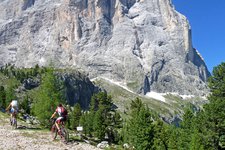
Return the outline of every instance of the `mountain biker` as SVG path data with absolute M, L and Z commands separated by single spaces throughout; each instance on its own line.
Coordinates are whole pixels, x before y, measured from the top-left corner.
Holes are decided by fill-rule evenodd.
M 58 116 L 60 116 L 56 119 L 55 124 L 57 128 L 59 133 L 61 133 L 60 129 L 59 124 L 65 122 L 67 118 L 67 110 L 61 105 L 63 104 L 59 104 L 56 109 L 54 113 L 52 115 L 50 119 L 54 118 L 57 113 L 58 113 Z
M 15 119 L 18 112 L 18 101 L 16 100 L 12 100 L 6 109 L 7 112 L 10 108 L 10 112 L 9 110 L 11 118 L 11 120 L 10 118 L 11 121 L 14 115 Z

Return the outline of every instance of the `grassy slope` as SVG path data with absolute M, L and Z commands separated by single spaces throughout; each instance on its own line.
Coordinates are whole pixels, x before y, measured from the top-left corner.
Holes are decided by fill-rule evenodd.
M 198 106 L 196 107 L 201 107 L 202 104 L 206 102 L 206 100 L 201 99 L 203 98 L 196 97 L 183 100 L 180 96 L 176 95 L 168 94 L 164 96 L 166 100 L 166 102 L 164 102 L 151 98 L 145 96 L 132 93 L 122 88 L 103 79 L 97 79 L 95 82 L 96 85 L 101 87 L 107 91 L 112 97 L 113 101 L 118 108 L 119 111 L 123 112 L 127 111 L 130 105 L 130 102 L 136 98 L 137 97 L 141 99 L 145 104 L 147 104 L 150 109 L 158 113 L 163 116 L 171 118 L 175 115 L 178 114 L 178 115 L 182 115 L 184 108 L 190 104 L 194 104 Z

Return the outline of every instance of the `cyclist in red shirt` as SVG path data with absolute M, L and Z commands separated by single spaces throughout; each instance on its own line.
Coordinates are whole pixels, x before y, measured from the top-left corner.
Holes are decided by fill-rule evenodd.
M 60 116 L 56 119 L 55 124 L 57 128 L 59 133 L 61 132 L 60 129 L 59 124 L 66 121 L 67 117 L 67 110 L 61 105 L 63 104 L 59 104 L 56 109 L 55 111 L 52 115 L 50 119 L 54 118 L 58 112 L 58 116 Z

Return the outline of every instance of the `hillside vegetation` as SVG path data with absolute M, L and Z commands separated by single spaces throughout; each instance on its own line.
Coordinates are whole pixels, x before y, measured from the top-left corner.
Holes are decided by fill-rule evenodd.
M 67 127 L 72 132 L 76 132 L 76 126 L 83 126 L 83 135 L 87 140 L 96 145 L 102 141 L 108 141 L 110 147 L 107 149 L 124 149 L 123 146 L 127 149 L 135 149 L 139 150 L 150 149 L 162 150 L 183 149 L 201 150 L 221 149 L 225 148 L 225 133 L 224 112 L 225 70 L 225 63 L 221 63 L 220 65 L 214 68 L 212 76 L 209 80 L 209 86 L 212 92 L 208 97 L 209 102 L 205 104 L 198 98 L 183 100 L 178 96 L 170 94 L 164 96 L 167 101 L 163 102 L 145 97 L 135 95 L 131 92 L 123 90 L 102 80 L 96 80 L 95 84 L 103 87 L 107 92 L 103 90 L 93 94 L 88 109 L 84 110 L 78 102 L 73 106 L 69 106 L 67 102 L 67 98 L 63 95 L 64 85 L 57 76 L 57 70 L 50 68 L 40 68 L 36 65 L 37 73 L 30 75 L 36 68 L 24 69 L 16 69 L 11 66 L 7 66 L 1 69 L 1 93 L 0 99 L 2 109 L 12 99 L 17 98 L 21 105 L 21 116 L 25 115 L 34 116 L 37 124 L 42 128 L 50 128 L 48 122 L 50 115 L 54 112 L 54 108 L 59 103 L 63 103 L 69 111 L 69 118 L 67 122 Z M 18 78 L 18 73 L 27 75 L 34 80 L 38 79 L 40 84 L 29 89 L 19 90 L 28 76 Z M 176 114 L 182 115 L 182 121 L 170 125 L 165 117 L 177 115 Z M 11 133 L 18 132 L 22 135 L 22 131 L 16 130 Z M 43 137 L 47 134 L 41 131 L 40 133 Z M 198 102 L 201 107 L 195 106 Z M 0 127 L 4 129 L 5 123 Z
M 202 97 L 192 96 L 188 97 L 190 98 L 183 98 L 177 94 L 168 93 L 161 96 L 166 100 L 164 101 L 160 100 L 162 99 L 153 98 L 139 94 L 135 93 L 125 89 L 117 84 L 115 84 L 103 78 L 99 78 L 93 81 L 98 86 L 104 89 L 111 95 L 112 95 L 112 99 L 116 106 L 118 107 L 117 110 L 123 113 L 129 111 L 129 107 L 132 101 L 136 97 L 142 100 L 143 103 L 147 105 L 150 109 L 158 114 L 170 123 L 178 120 L 175 120 L 175 116 L 177 119 L 181 119 L 185 109 L 189 107 L 195 111 L 201 109 L 204 104 L 208 102 L 209 101 Z

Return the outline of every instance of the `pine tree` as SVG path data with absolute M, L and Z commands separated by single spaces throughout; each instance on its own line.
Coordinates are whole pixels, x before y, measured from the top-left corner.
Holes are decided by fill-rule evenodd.
M 112 113 L 114 110 L 112 109 L 112 105 L 113 105 L 111 96 L 108 96 L 106 92 L 100 92 L 98 93 L 93 95 L 91 100 L 90 109 L 90 114 L 94 114 L 93 127 L 95 134 L 96 135 L 101 139 L 105 136 L 105 132 L 111 130 L 113 124 Z M 98 127 L 99 124 L 101 124 L 102 125 Z
M 221 63 L 221 64 L 214 68 L 212 76 L 209 79 L 209 85 L 211 92 L 211 93 L 208 98 L 210 102 L 204 106 L 204 123 L 202 127 L 203 128 L 205 129 L 204 135 L 205 137 L 205 149 L 224 149 L 225 147 L 224 137 L 225 133 L 225 82 L 225 63 Z
M 181 146 L 180 145 L 180 140 L 179 138 L 181 137 L 180 130 L 179 128 L 172 126 L 171 125 L 169 133 L 170 135 L 168 142 L 168 149 L 171 150 L 169 149 L 174 150 L 180 150 Z
M 158 150 L 168 150 L 169 134 L 169 127 L 162 122 L 161 120 L 157 120 L 154 124 L 154 140 L 153 149 Z
M 79 103 L 78 103 L 76 104 L 75 104 L 74 108 L 70 116 L 71 126 L 72 129 L 76 129 L 77 125 L 78 127 L 79 125 L 80 118 L 82 114 L 81 112 L 81 108 Z
M 193 111 L 191 108 L 192 107 L 187 107 L 184 112 L 183 119 L 183 121 L 181 123 L 179 131 L 180 131 L 179 144 L 180 149 L 189 150 L 192 136 L 195 126 L 194 122 L 195 118 Z
M 39 65 L 37 63 L 33 69 L 32 74 L 32 76 L 37 76 L 39 69 Z
M 102 109 L 104 110 L 104 113 L 109 112 L 111 109 L 112 105 L 113 105 L 111 96 L 108 96 L 106 92 L 100 92 L 98 93 L 93 95 L 91 99 L 90 110 L 91 111 L 96 111 L 101 108 Z
M 190 150 L 204 150 L 204 145 L 203 145 L 201 136 L 199 135 L 199 131 L 196 129 L 194 129 L 193 133 L 192 133 L 190 145 Z
M 128 140 L 128 143 L 132 144 L 137 150 L 144 150 L 151 149 L 152 145 L 153 145 L 154 133 L 154 126 L 153 124 L 151 112 L 149 110 L 141 101 L 141 100 L 137 98 L 131 103 L 131 117 L 128 122 L 127 126 L 125 126 L 127 129 L 127 133 L 125 138 L 123 138 Z
M 190 109 L 192 108 L 186 108 L 183 116 L 183 121 L 181 123 L 181 128 L 189 131 L 193 128 L 192 127 L 193 123 L 192 122 L 194 118 L 194 114 L 192 110 Z
M 7 105 L 14 99 L 16 99 L 16 96 L 14 91 L 15 87 L 15 85 L 14 80 L 10 80 L 8 84 L 8 88 L 6 90 L 6 105 Z
M 49 126 L 49 121 L 48 121 L 52 114 L 55 110 L 57 105 L 60 103 L 64 103 L 65 101 L 61 91 L 61 85 L 59 81 L 54 74 L 54 70 L 50 68 L 43 77 L 41 83 L 39 90 L 34 93 L 35 96 L 34 97 L 33 110 L 32 108 L 33 113 L 37 116 L 42 125 Z
M 83 130 L 85 131 L 83 131 L 85 135 L 92 136 L 93 128 L 93 120 L 95 113 L 92 113 L 84 112 L 81 117 L 80 120 L 80 125 L 83 126 Z
M 96 111 L 93 122 L 94 135 L 100 139 L 100 140 L 104 139 L 106 130 L 106 125 L 104 123 L 103 111 L 105 110 L 102 109 L 100 109 Z
M 30 114 L 30 106 L 29 97 L 26 95 L 20 106 L 24 111 L 24 113 Z
M 26 80 L 26 75 L 24 71 L 21 71 L 20 76 L 20 81 L 22 84 L 25 78 Z
M 6 95 L 5 88 L 2 86 L 0 86 L 0 107 L 2 108 L 6 108 Z

